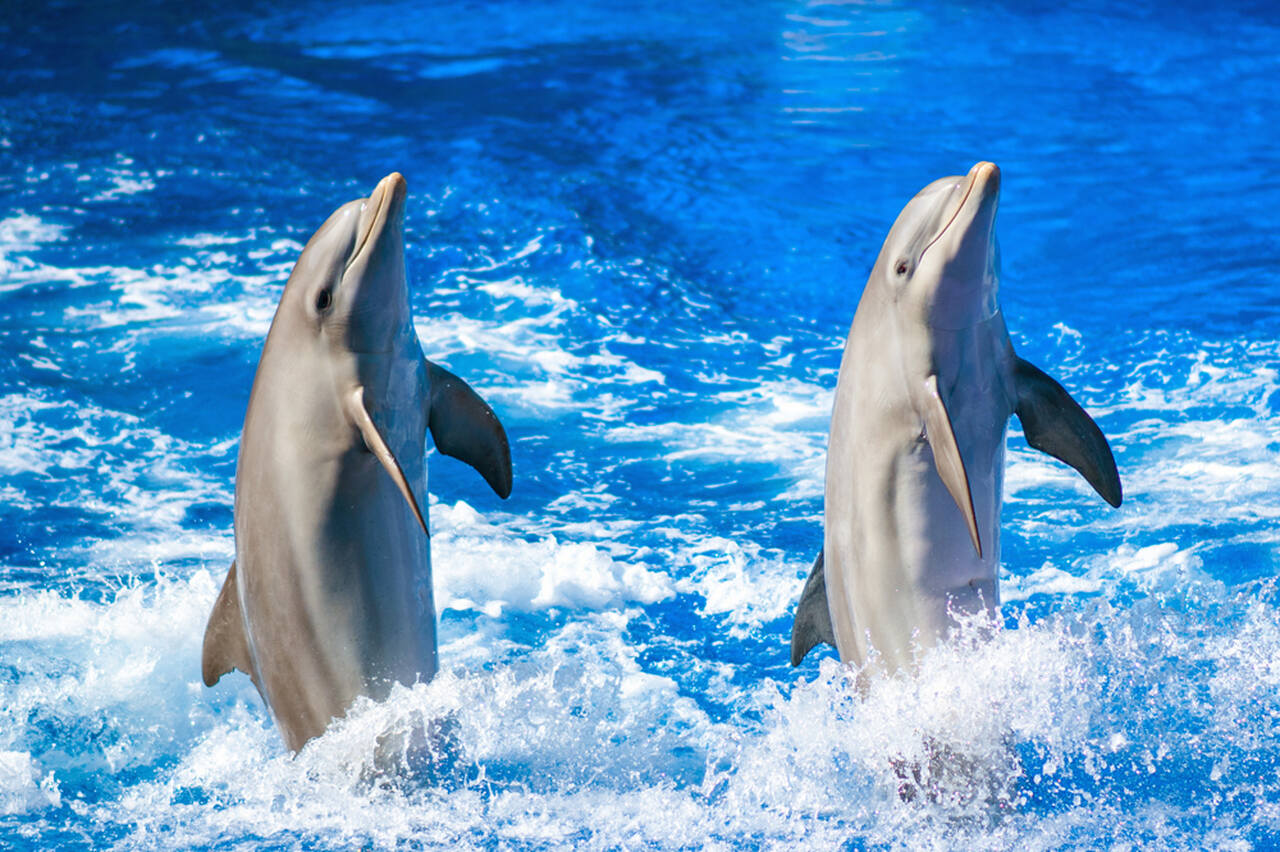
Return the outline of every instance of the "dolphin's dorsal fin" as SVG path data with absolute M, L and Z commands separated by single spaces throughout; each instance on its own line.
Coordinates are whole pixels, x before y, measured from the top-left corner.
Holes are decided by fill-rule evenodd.
M 952 427 L 949 414 L 939 392 L 936 375 L 930 375 L 925 381 L 924 416 L 927 439 L 932 450 L 936 468 L 943 482 L 965 519 L 975 549 L 981 558 L 983 552 L 967 474 Z
M 356 387 L 347 398 L 347 412 L 359 430 L 368 448 L 379 461 L 395 483 L 407 502 L 424 533 L 429 534 L 427 526 L 416 499 L 399 463 L 376 427 L 364 403 L 364 387 Z
M 205 631 L 202 650 L 202 674 L 205 685 L 212 688 L 224 674 L 236 669 L 248 674 L 257 686 L 259 681 L 246 640 L 238 590 L 236 566 L 234 560 L 215 603 Z
M 1057 458 L 1076 469 L 1112 507 L 1121 506 L 1122 488 L 1113 454 L 1105 437 L 1094 421 L 1058 382 L 1027 361 L 1017 357 L 1014 370 L 1017 396 L 1016 411 L 1028 442 L 1031 446 Z
M 803 590 L 796 612 L 791 637 L 791 666 L 798 666 L 810 650 L 820 642 L 835 646 L 836 642 L 831 622 L 825 586 L 824 563 L 824 551 L 820 550 Z
M 505 499 L 511 493 L 512 477 L 509 443 L 502 425 L 491 408 L 467 383 L 437 364 L 426 361 L 430 385 L 428 426 L 438 451 L 467 463 L 479 472 L 498 495 Z

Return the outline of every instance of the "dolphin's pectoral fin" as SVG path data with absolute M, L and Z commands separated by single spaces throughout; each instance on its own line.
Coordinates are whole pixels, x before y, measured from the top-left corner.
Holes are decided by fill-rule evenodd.
M 368 448 L 376 457 L 398 487 L 424 532 L 429 534 L 426 522 L 419 508 L 417 501 L 400 465 L 379 432 L 364 404 L 363 387 L 357 387 L 348 397 L 347 412 L 359 430 Z
M 965 519 L 975 549 L 980 558 L 983 554 L 968 478 L 952 427 L 949 414 L 938 390 L 936 375 L 931 375 L 925 380 L 924 415 L 927 438 L 933 453 L 936 468 L 940 477 Z
M 796 612 L 791 637 L 791 666 L 798 666 L 813 647 L 821 642 L 836 646 L 826 593 L 824 569 L 824 551 L 820 550 L 803 590 Z
M 236 565 L 233 561 L 214 606 L 205 631 L 202 650 L 202 674 L 205 685 L 211 687 L 217 683 L 222 676 L 235 668 L 248 674 L 257 686 L 258 678 L 248 646 L 239 600 Z
M 1055 457 L 1076 469 L 1112 507 L 1121 506 L 1122 488 L 1113 454 L 1105 437 L 1094 421 L 1057 381 L 1027 361 L 1017 358 L 1015 366 L 1017 401 L 1016 411 L 1028 442 L 1031 446 Z
M 498 495 L 505 499 L 511 493 L 512 477 L 509 443 L 502 425 L 489 405 L 464 381 L 438 365 L 427 361 L 430 388 L 428 424 L 434 443 L 439 451 L 467 463 L 479 472 Z

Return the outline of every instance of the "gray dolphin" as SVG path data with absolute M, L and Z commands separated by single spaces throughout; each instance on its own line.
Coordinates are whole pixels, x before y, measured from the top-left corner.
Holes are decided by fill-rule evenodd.
M 492 410 L 466 383 L 423 357 L 410 314 L 403 250 L 404 178 L 396 172 L 381 180 L 370 197 L 340 206 L 310 239 L 289 277 L 263 348 L 248 405 L 237 462 L 234 517 L 236 555 L 211 614 L 204 637 L 202 664 L 204 684 L 211 686 L 233 668 L 248 674 L 271 710 L 290 749 L 295 751 L 344 713 L 358 695 L 384 699 L 393 684 L 429 680 L 437 670 L 435 619 L 426 518 L 425 432 L 430 429 L 438 450 L 473 465 L 502 498 L 509 495 L 512 481 L 508 438 Z
M 891 228 L 861 297 L 843 353 L 833 409 L 826 467 L 824 544 L 801 595 L 791 637 L 791 663 L 796 666 L 818 641 L 835 645 L 842 660 L 858 665 L 872 659 L 890 672 L 911 665 L 916 653 L 943 638 L 958 613 L 995 613 L 999 604 L 997 576 L 1006 423 L 1016 412 L 1029 444 L 1075 467 L 1112 507 L 1122 503 L 1121 484 L 1110 447 L 1096 424 L 1054 379 L 1015 355 L 997 300 L 999 256 L 994 230 L 1001 172 L 993 163 L 980 162 L 964 177 L 948 177 L 930 183 L 907 204 Z

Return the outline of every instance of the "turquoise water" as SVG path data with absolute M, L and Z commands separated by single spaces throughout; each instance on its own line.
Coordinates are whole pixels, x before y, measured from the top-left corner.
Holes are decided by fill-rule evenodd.
M 0 846 L 163 848 L 1271 848 L 1280 843 L 1280 598 L 1273 579 L 1280 558 L 1280 146 L 1280 15 L 1268 3 L 1172 12 L 1162 4 L 720 3 L 635 5 L 253 2 L 193 14 L 181 3 L 7 4 L 0 22 Z M 496 408 L 511 437 L 516 489 L 505 503 L 462 463 L 432 453 L 428 479 L 443 675 L 355 712 L 292 759 L 245 676 L 202 686 L 198 656 L 206 617 L 232 555 L 231 510 L 237 441 L 256 360 L 281 288 L 301 245 L 330 211 L 396 169 L 408 178 L 407 259 L 414 312 L 426 354 L 471 381 Z M 1010 434 L 1001 578 L 1006 629 L 984 644 L 964 634 L 926 658 L 917 675 L 879 682 L 861 699 L 829 651 L 787 666 L 791 614 L 820 539 L 827 424 L 841 348 L 867 273 L 894 216 L 918 188 L 986 158 L 1002 166 L 1003 306 L 1019 353 L 1061 379 L 1110 436 L 1126 489 L 1123 509 L 1109 510 L 1075 474 Z M 386 730 L 448 718 L 453 738 L 432 773 L 370 782 L 372 743 Z M 933 795 L 901 800 L 894 765 L 920 764 Z

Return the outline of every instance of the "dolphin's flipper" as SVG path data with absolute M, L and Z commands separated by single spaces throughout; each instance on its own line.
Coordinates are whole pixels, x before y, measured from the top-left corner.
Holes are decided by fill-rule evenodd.
M 939 393 L 936 375 L 930 375 L 925 381 L 924 415 L 926 435 L 932 450 L 938 474 L 966 521 L 973 545 L 980 558 L 983 553 L 968 478 L 952 427 L 949 414 Z
M 399 463 L 379 432 L 364 404 L 364 387 L 357 387 L 347 398 L 347 412 L 359 430 L 368 448 L 381 463 L 407 501 L 422 530 L 429 535 L 427 526 L 412 490 Z
M 1121 506 L 1122 488 L 1113 454 L 1105 437 L 1094 421 L 1057 381 L 1027 361 L 1017 357 L 1015 367 L 1017 402 L 1016 411 L 1028 442 L 1031 446 L 1055 457 L 1076 469 L 1112 507 Z
M 824 551 L 820 550 L 803 590 L 796 612 L 791 638 L 791 666 L 798 666 L 810 650 L 820 642 L 835 646 L 836 642 L 831 622 L 826 593 L 824 569 Z
M 244 624 L 239 599 L 236 565 L 233 561 L 213 608 L 203 640 L 202 657 L 202 674 L 205 685 L 212 687 L 222 676 L 233 669 L 237 669 L 249 675 L 255 684 L 259 685 L 259 678 L 253 665 L 244 630 Z
M 509 443 L 502 425 L 491 408 L 467 383 L 440 366 L 426 361 L 430 385 L 428 426 L 437 449 L 468 464 L 478 471 L 498 495 L 505 499 L 511 493 L 512 477 Z

